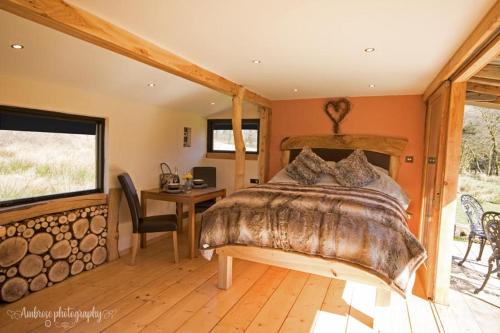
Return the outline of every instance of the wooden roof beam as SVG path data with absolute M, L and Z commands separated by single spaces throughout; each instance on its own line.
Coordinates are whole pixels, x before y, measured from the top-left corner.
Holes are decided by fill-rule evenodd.
M 466 94 L 466 101 L 471 102 L 481 102 L 496 103 L 500 103 L 500 97 L 494 95 L 484 94 L 473 92 L 469 92 L 469 90 Z
M 471 105 L 487 108 L 500 110 L 500 104 L 498 104 L 491 102 L 486 102 L 470 101 L 466 101 L 466 104 Z
M 467 85 L 467 91 L 491 95 L 500 96 L 500 87 L 474 83 L 469 82 Z
M 491 79 L 481 78 L 475 76 L 468 80 L 469 83 L 473 83 L 482 84 L 490 86 L 500 87 L 500 77 L 497 81 L 497 79 Z
M 218 91 L 231 96 L 237 95 L 241 86 L 170 52 L 127 31 L 85 11 L 71 5 L 61 0 L 0 0 L 0 8 L 6 11 L 75 37 L 157 68 L 161 70 Z M 264 107 L 271 107 L 270 100 L 246 89 L 245 100 Z
M 476 72 L 475 77 L 477 77 L 485 79 L 496 79 L 496 80 L 500 79 L 500 66 L 496 65 L 487 65 L 477 73 Z

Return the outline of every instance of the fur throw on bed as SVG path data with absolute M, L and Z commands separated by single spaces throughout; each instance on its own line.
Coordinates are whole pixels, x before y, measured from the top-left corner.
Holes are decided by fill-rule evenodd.
M 262 185 L 241 190 L 218 202 L 203 214 L 200 241 L 200 249 L 205 257 L 210 258 L 214 248 L 229 244 L 246 245 L 279 249 L 341 260 L 378 276 L 400 292 L 405 292 L 411 276 L 426 257 L 424 248 L 407 227 L 407 214 L 395 199 L 381 192 L 360 188 L 294 185 L 278 183 Z

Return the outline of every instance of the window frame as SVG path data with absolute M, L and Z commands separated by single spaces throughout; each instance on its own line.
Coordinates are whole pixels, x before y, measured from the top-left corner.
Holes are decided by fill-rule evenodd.
M 213 150 L 213 137 L 214 125 L 221 124 L 230 126 L 229 130 L 233 130 L 232 125 L 232 119 L 207 119 L 207 153 L 235 154 L 235 150 Z M 258 155 L 260 150 L 260 119 L 242 119 L 242 129 L 255 129 L 253 128 L 247 128 L 251 125 L 257 125 L 257 152 L 251 151 L 246 151 L 246 154 Z
M 41 110 L 28 108 L 0 105 L 0 113 L 10 113 L 14 114 L 23 113 L 26 115 L 41 116 L 49 119 L 62 120 L 81 120 L 95 122 L 96 126 L 96 173 L 95 188 L 90 190 L 86 190 L 53 194 L 34 197 L 16 199 L 5 201 L 0 201 L 0 208 L 5 208 L 36 203 L 49 200 L 74 197 L 91 194 L 100 193 L 104 193 L 105 165 L 105 119 L 96 117 L 78 115 L 59 112 Z

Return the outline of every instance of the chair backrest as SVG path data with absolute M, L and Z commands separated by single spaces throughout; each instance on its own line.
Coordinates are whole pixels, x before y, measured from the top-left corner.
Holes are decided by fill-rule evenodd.
M 138 232 L 139 221 L 142 217 L 141 207 L 140 204 L 136 189 L 128 173 L 123 173 L 118 176 L 119 181 L 125 194 L 129 207 L 131 215 L 133 226 L 133 231 L 134 233 Z
M 482 222 L 483 226 L 486 236 L 490 243 L 493 249 L 493 254 L 498 261 L 500 258 L 500 213 L 496 212 L 487 212 L 483 214 Z
M 484 211 L 480 203 L 472 196 L 464 193 L 461 197 L 461 203 L 463 208 L 465 212 L 469 223 L 471 227 L 471 231 L 473 231 L 476 233 L 483 233 L 483 229 L 481 221 Z
M 193 176 L 196 180 L 196 178 L 205 180 L 205 181 L 209 187 L 215 187 L 217 186 L 216 177 L 216 168 L 214 167 L 208 167 L 202 166 L 204 167 L 193 167 Z

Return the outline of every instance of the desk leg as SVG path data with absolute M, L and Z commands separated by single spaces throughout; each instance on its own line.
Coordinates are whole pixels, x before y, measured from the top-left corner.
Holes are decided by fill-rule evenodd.
M 182 231 L 183 225 L 183 204 L 181 203 L 176 203 L 176 207 L 177 223 L 177 228 L 179 233 L 183 232 Z
M 196 220 L 195 206 L 192 202 L 189 205 L 189 215 L 188 219 L 189 229 L 189 238 L 190 258 L 192 259 L 196 257 L 196 250 L 195 241 L 196 243 L 195 237 L 196 233 L 195 218 Z
M 147 199 L 144 194 L 145 193 L 141 193 L 141 202 L 142 216 L 145 217 L 147 216 Z M 142 248 L 146 248 L 147 244 L 146 233 L 141 233 L 140 236 L 140 247 Z

